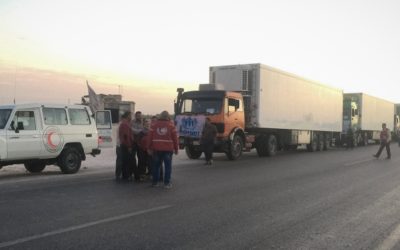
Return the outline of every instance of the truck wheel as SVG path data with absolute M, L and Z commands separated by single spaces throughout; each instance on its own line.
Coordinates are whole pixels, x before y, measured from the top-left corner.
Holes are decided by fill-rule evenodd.
M 235 135 L 229 146 L 229 150 L 226 154 L 229 160 L 235 160 L 239 158 L 242 154 L 243 148 L 243 142 L 242 138 L 238 135 Z
M 190 146 L 186 146 L 185 149 L 186 155 L 187 155 L 189 159 L 196 159 L 200 158 L 201 154 L 202 154 L 202 151 L 198 151 L 193 148 L 195 147 Z
M 324 141 L 325 139 L 323 135 L 321 133 L 318 137 L 317 150 L 318 151 L 322 151 L 324 149 L 324 145 L 325 141 Z
M 47 165 L 43 162 L 30 162 L 28 163 L 24 163 L 24 165 L 27 171 L 29 171 L 31 173 L 38 173 L 43 171 L 46 166 Z
M 264 157 L 268 155 L 267 150 L 267 146 L 268 140 L 267 136 L 263 135 L 262 135 L 256 138 L 256 150 L 259 157 Z
M 313 137 L 311 142 L 309 143 L 311 144 L 307 144 L 307 149 L 309 152 L 313 152 L 317 150 L 318 145 L 318 141 L 317 137 Z
M 329 149 L 330 143 L 330 137 L 325 135 L 324 137 L 323 135 L 323 151 L 327 151 Z
M 270 135 L 268 136 L 267 147 L 267 154 L 268 156 L 272 156 L 276 155 L 278 147 L 277 139 L 275 135 Z
M 81 160 L 82 162 L 81 156 L 79 152 L 76 148 L 72 147 L 68 147 L 70 148 L 65 148 L 60 157 L 59 161 L 59 165 L 62 172 L 62 173 L 67 174 L 72 174 L 78 172 L 81 166 Z

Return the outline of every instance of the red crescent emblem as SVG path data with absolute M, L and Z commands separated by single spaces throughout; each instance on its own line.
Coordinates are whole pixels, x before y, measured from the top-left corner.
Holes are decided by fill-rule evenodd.
M 54 145 L 51 138 L 54 133 L 55 132 L 50 132 L 47 137 L 47 143 L 51 148 L 55 149 L 57 146 L 58 145 Z

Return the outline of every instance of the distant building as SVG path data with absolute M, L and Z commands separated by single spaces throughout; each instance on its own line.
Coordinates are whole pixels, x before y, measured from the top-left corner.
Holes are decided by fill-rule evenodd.
M 118 123 L 122 114 L 127 111 L 131 111 L 133 114 L 135 111 L 135 102 L 131 101 L 122 101 L 122 95 L 113 95 L 111 94 L 107 95 L 103 94 L 99 94 L 97 95 L 100 101 L 100 108 L 106 110 L 110 110 L 111 112 L 112 118 L 112 122 L 114 123 Z M 88 94 L 82 97 L 82 104 L 88 105 L 90 103 Z

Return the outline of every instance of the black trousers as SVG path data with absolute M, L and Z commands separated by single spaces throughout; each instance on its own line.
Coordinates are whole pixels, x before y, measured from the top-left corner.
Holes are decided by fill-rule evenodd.
M 214 144 L 214 142 L 204 142 L 203 144 L 202 142 L 203 153 L 204 151 L 205 157 L 207 162 L 211 160 L 212 160 L 213 156 Z
M 117 178 L 121 178 L 122 176 L 122 159 L 121 150 L 120 146 L 116 146 L 116 160 L 115 173 L 115 177 Z
M 139 147 L 138 148 L 137 154 L 138 158 L 138 170 L 139 174 L 143 175 L 146 174 L 147 167 L 148 163 L 148 155 L 146 151 Z
M 380 147 L 376 155 L 378 158 L 382 152 L 383 148 L 387 147 L 386 148 L 387 156 L 388 157 L 390 158 L 391 156 L 390 147 L 390 143 L 385 142 L 381 142 Z
M 127 146 L 123 145 L 120 146 L 121 151 L 122 161 L 122 178 L 124 179 L 128 179 L 133 176 L 131 175 L 133 174 L 135 179 L 138 180 L 140 179 L 139 173 L 138 173 L 136 165 L 136 161 L 134 159 L 132 152 L 131 153 Z

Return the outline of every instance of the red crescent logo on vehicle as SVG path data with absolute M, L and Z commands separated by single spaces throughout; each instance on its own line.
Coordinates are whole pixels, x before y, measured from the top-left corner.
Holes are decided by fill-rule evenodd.
M 61 132 L 59 128 L 55 127 L 49 127 L 44 131 L 43 138 L 43 142 L 46 149 L 48 151 L 52 153 L 58 152 L 59 151 L 63 148 L 64 140 L 64 139 Z

